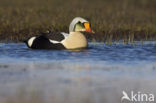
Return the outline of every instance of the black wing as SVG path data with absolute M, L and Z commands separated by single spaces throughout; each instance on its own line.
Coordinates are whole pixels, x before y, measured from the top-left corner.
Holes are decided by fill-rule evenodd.
M 62 32 L 49 32 L 51 33 L 42 34 L 43 37 L 43 34 L 46 38 L 60 42 L 61 41 L 65 39 L 64 35 L 62 34 L 60 33 Z
M 40 36 L 38 36 L 34 41 L 31 47 L 33 49 L 65 49 L 65 47 L 60 43 L 55 44 L 50 42 L 48 38 L 46 36 L 42 35 Z

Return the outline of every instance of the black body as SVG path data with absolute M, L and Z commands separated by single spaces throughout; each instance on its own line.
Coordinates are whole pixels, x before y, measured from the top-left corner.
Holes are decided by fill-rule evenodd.
M 54 40 L 59 42 L 63 40 L 65 37 L 64 36 L 60 34 L 55 34 L 57 33 L 53 34 L 49 33 L 50 34 L 43 34 L 35 38 L 31 46 L 31 48 L 28 44 L 28 39 L 26 42 L 27 46 L 32 49 L 57 49 L 55 50 L 65 49 L 65 47 L 60 43 L 54 43 L 50 42 L 50 40 L 48 39 Z

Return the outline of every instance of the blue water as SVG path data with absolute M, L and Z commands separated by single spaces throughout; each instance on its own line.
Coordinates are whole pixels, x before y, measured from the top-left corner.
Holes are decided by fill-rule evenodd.
M 26 45 L 21 43 L 17 44 L 12 43 L 6 44 L 0 44 L 0 51 L 1 49 L 0 58 L 1 58 L 0 61 L 6 61 L 10 59 L 15 59 L 26 61 L 44 61 L 42 60 L 49 61 L 68 61 L 75 62 L 73 61 L 80 62 L 96 62 L 94 63 L 100 62 L 117 63 L 126 63 L 128 64 L 139 63 L 142 61 L 151 62 L 155 62 L 156 60 L 156 43 L 152 42 L 146 42 L 148 43 L 140 44 L 142 43 L 128 44 L 124 44 L 120 43 L 116 44 L 115 43 L 111 45 L 107 45 L 100 43 L 91 43 L 89 44 L 89 48 L 84 50 L 79 51 L 59 50 L 34 50 L 27 48 L 27 46 Z M 4 59 L 7 58 L 6 60 Z
M 0 103 L 8 103 L 7 100 L 15 102 L 13 103 L 29 102 L 33 100 L 33 102 L 41 103 L 106 103 L 121 103 L 122 92 L 123 90 L 129 93 L 133 90 L 136 94 L 139 90 L 142 93 L 152 93 L 156 95 L 156 55 L 156 42 L 144 42 L 144 44 L 136 42 L 132 44 L 114 43 L 110 45 L 106 45 L 103 43 L 89 43 L 88 49 L 83 50 L 79 51 L 59 50 L 34 50 L 27 48 L 26 44 L 20 43 L 7 43 L 9 44 L 1 43 L 0 47 Z M 33 99 L 32 95 L 36 95 L 37 99 Z M 21 100 L 17 101 L 20 98 L 25 98 Z M 25 94 L 22 97 L 20 93 Z M 41 100 L 38 101 L 39 97 Z

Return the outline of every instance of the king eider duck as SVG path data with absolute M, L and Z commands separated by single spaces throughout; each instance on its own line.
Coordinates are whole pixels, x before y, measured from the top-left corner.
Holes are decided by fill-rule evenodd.
M 25 41 L 25 42 L 29 48 L 34 49 L 57 49 L 55 50 L 62 49 L 77 49 L 86 48 L 88 45 L 87 40 L 83 33 L 84 32 L 95 33 L 91 30 L 90 25 L 90 23 L 86 20 L 80 17 L 77 17 L 73 19 L 69 27 L 69 34 L 62 32 L 50 33 L 39 35 L 41 36 L 32 37 L 29 39 Z

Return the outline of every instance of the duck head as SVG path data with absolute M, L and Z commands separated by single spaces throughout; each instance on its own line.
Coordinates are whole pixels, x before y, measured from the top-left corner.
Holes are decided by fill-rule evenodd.
M 91 26 L 89 22 L 90 21 L 84 20 L 86 19 L 79 17 L 77 17 L 73 19 L 69 27 L 69 32 L 84 32 L 95 33 L 93 32 L 95 31 L 91 30 Z

